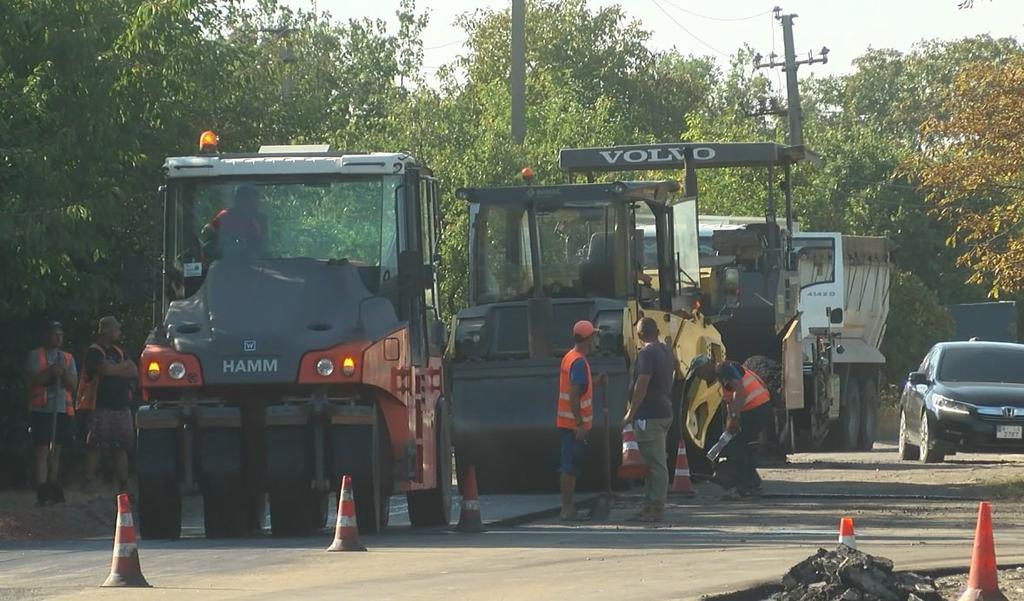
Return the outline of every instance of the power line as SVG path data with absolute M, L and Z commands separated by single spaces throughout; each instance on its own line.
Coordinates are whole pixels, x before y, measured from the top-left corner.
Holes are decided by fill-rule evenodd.
M 439 49 L 466 42 L 470 37 L 463 37 L 463 38 L 449 42 L 433 46 L 423 48 L 424 51 L 433 50 Z
M 729 58 L 727 54 L 722 52 L 693 33 L 683 25 L 674 17 L 656 0 L 651 0 L 654 5 L 670 20 L 677 26 L 692 38 L 698 42 L 722 57 Z
M 750 16 L 727 18 L 704 15 L 679 6 L 668 0 L 662 0 L 668 5 L 680 11 L 696 17 L 708 20 L 722 22 L 736 22 L 750 20 L 770 13 L 770 10 L 761 12 Z

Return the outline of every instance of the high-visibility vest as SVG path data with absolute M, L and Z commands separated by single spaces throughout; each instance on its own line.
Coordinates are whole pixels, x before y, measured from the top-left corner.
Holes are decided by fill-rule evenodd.
M 44 410 L 47 404 L 47 385 L 34 385 L 30 387 L 28 395 L 28 406 L 30 410 Z M 71 393 L 67 388 L 62 387 L 65 399 L 65 412 L 69 415 L 74 415 L 75 410 Z M 38 359 L 38 369 L 41 371 L 47 367 L 46 350 L 40 346 L 36 352 Z M 73 360 L 71 355 L 67 352 L 59 351 L 61 353 L 65 367 L 70 367 Z
M 745 400 L 741 412 L 749 411 L 767 403 L 771 400 L 770 394 L 758 375 L 754 372 L 743 367 L 743 376 L 741 380 L 742 392 Z M 727 403 L 731 403 L 735 396 L 735 392 L 730 390 L 724 390 L 723 397 Z
M 591 430 L 593 419 L 592 397 L 593 385 L 589 364 L 586 360 L 584 355 L 572 348 L 562 359 L 559 378 L 559 393 L 557 405 L 557 413 L 556 424 L 558 428 L 573 429 L 577 428 L 576 420 L 571 408 L 570 395 L 571 389 L 570 370 L 574 362 L 578 359 L 583 359 L 586 367 L 588 386 L 580 397 L 580 415 L 583 421 L 582 427 L 586 430 Z
M 97 373 L 95 377 L 90 378 L 83 364 L 83 368 L 80 372 L 80 377 L 77 392 L 78 392 L 75 407 L 78 411 L 87 410 L 95 410 L 96 406 L 96 397 L 101 377 Z M 99 351 L 105 360 L 106 356 L 106 350 L 100 345 L 95 343 L 89 346 L 89 350 L 95 350 Z M 120 347 L 112 346 L 119 356 L 121 361 L 125 360 L 125 355 L 123 351 Z

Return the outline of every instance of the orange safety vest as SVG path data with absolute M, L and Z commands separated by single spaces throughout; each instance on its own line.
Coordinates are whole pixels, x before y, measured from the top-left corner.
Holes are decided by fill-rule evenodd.
M 29 410 L 39 410 L 45 408 L 47 404 L 47 390 L 45 385 L 35 385 L 30 387 L 28 395 L 28 404 Z M 64 388 L 65 402 L 65 412 L 69 415 L 74 415 L 75 408 L 74 407 L 71 392 Z M 37 351 L 39 371 L 47 368 L 46 352 L 44 348 L 40 347 Z M 71 355 L 68 352 L 58 351 L 63 355 L 64 365 L 70 367 L 73 360 Z
M 99 374 L 95 378 L 90 378 L 83 364 L 83 369 L 81 369 L 76 402 L 75 407 L 78 411 L 87 410 L 91 411 L 96 409 L 96 398 L 100 380 Z M 105 359 L 106 357 L 106 352 L 104 348 L 98 344 L 94 343 L 88 348 L 98 350 Z M 119 354 L 121 362 L 125 359 L 125 355 L 123 351 L 120 347 L 114 346 L 114 350 Z
M 587 390 L 580 396 L 580 415 L 583 420 L 582 428 L 589 431 L 592 427 L 593 417 L 592 397 L 593 387 L 589 363 L 585 360 L 585 356 L 574 349 L 566 353 L 561 362 L 559 378 L 559 393 L 557 405 L 557 413 L 556 424 L 557 428 L 576 429 L 577 425 L 572 409 L 570 399 L 571 386 L 570 371 L 572 364 L 578 359 L 583 359 L 586 366 L 588 383 Z
M 743 376 L 741 380 L 742 390 L 745 400 L 740 412 L 746 412 L 768 403 L 771 399 L 769 392 L 757 374 L 749 369 L 743 368 Z M 724 390 L 723 397 L 726 402 L 729 403 L 735 398 L 735 392 L 730 390 Z

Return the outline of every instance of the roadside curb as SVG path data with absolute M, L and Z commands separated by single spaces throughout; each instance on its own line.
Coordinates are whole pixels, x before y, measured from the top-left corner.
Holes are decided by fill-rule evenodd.
M 764 601 L 773 594 L 782 590 L 782 585 L 778 582 L 764 582 L 739 591 L 704 595 L 699 596 L 700 601 Z M 964 574 L 970 569 L 966 566 L 950 566 L 927 569 L 917 569 L 899 570 L 895 573 L 911 573 L 937 578 Z M 997 566 L 999 570 L 1005 570 L 1016 569 L 1024 567 L 1024 562 Z

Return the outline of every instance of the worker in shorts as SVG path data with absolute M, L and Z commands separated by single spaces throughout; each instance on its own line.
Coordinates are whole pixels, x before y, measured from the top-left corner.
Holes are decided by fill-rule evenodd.
M 573 499 L 577 476 L 581 471 L 586 452 L 587 436 L 593 425 L 593 385 L 604 386 L 608 380 L 606 374 L 599 375 L 596 380 L 592 378 L 589 363 L 586 357 L 594 348 L 595 327 L 588 321 L 578 321 L 573 328 L 574 347 L 568 351 L 562 359 L 560 368 L 556 423 L 560 437 L 560 459 L 561 521 L 578 520 Z
M 87 438 L 86 487 L 91 487 L 96 475 L 100 451 L 112 455 L 119 492 L 127 492 L 128 451 L 134 447 L 134 425 L 131 410 L 133 385 L 138 377 L 138 369 L 135 363 L 128 359 L 118 344 L 121 338 L 121 324 L 112 316 L 106 316 L 99 321 L 96 343 L 87 350 L 84 361 L 84 369 L 86 378 L 95 381 L 95 408 L 88 429 Z
M 72 437 L 73 395 L 75 390 L 77 375 L 75 362 L 71 354 L 62 350 L 63 340 L 63 326 L 59 321 L 49 322 L 43 345 L 31 351 L 26 359 L 28 402 L 34 462 L 34 471 L 37 487 L 37 505 L 42 506 L 51 503 L 62 503 L 65 499 L 64 491 L 58 479 L 61 447 L 70 444 Z

